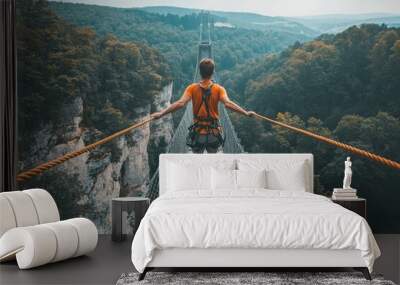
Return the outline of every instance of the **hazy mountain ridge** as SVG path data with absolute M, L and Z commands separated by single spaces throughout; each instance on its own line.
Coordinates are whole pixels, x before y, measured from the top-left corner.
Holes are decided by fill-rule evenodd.
M 336 33 L 341 32 L 353 25 L 359 26 L 364 23 L 385 24 L 391 27 L 400 27 L 400 15 L 387 13 L 348 14 L 331 14 L 299 17 L 271 16 L 248 12 L 233 12 L 214 10 L 208 10 L 211 14 L 217 17 L 217 21 L 225 24 L 220 26 L 231 27 L 236 27 L 266 31 L 270 31 L 283 32 L 295 34 L 300 34 L 311 37 L 315 37 L 324 33 Z M 138 10 L 145 11 L 149 13 L 164 15 L 188 16 L 192 14 L 197 14 L 204 10 L 199 9 L 170 6 L 150 6 L 139 8 L 120 8 L 118 9 Z M 72 1 L 64 0 L 63 3 L 82 3 L 86 5 L 93 5 L 92 2 L 83 0 L 79 1 Z M 112 1 L 108 5 L 103 7 L 115 8 Z
M 374 13 L 372 14 L 359 14 L 351 15 L 337 14 L 325 15 L 309 16 L 301 17 L 285 18 L 287 19 L 298 22 L 322 33 L 336 33 L 341 32 L 352 26 L 356 25 L 358 26 L 365 23 L 376 24 L 385 24 L 391 27 L 400 27 L 400 15 L 383 13 Z
M 223 18 L 227 22 L 235 26 L 252 29 L 267 30 L 281 31 L 304 34 L 310 36 L 317 36 L 323 33 L 336 33 L 341 32 L 353 25 L 360 25 L 364 23 L 379 24 L 385 24 L 391 27 L 400 27 L 400 15 L 384 13 L 356 14 L 332 14 L 300 17 L 268 16 L 255 13 L 243 12 L 231 12 L 211 10 L 210 13 Z M 138 8 L 148 12 L 162 14 L 188 15 L 194 13 L 198 13 L 202 10 L 196 9 L 167 6 L 152 6 L 150 7 Z
M 210 14 L 219 18 L 224 22 L 229 23 L 234 26 L 243 28 L 260 30 L 265 31 L 269 31 L 267 30 L 298 34 L 302 34 L 313 37 L 319 34 L 318 32 L 295 21 L 281 17 L 277 17 L 267 16 L 255 13 L 245 12 L 232 12 L 209 10 Z M 165 15 L 169 14 L 180 15 L 180 16 L 194 14 L 203 11 L 199 9 L 195 9 L 166 6 L 152 6 L 149 7 L 138 8 L 151 13 L 155 13 Z

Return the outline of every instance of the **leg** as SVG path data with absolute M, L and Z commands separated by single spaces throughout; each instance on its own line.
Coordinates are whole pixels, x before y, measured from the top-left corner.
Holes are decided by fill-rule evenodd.
M 354 270 L 360 271 L 362 272 L 366 280 L 372 280 L 370 273 L 367 267 L 358 267 L 353 269 L 356 269 Z
M 203 153 L 206 147 L 205 143 L 205 139 L 206 135 L 198 134 L 195 139 L 195 144 L 192 148 L 192 152 L 195 153 Z
M 116 201 L 112 201 L 112 240 L 115 241 L 122 241 L 122 206 L 120 202 Z
M 146 267 L 143 272 L 139 274 L 138 281 L 141 281 L 145 278 L 146 274 L 146 273 L 150 270 Z
M 192 147 L 192 152 L 198 154 L 200 154 L 204 152 L 204 148 L 202 147 Z
M 209 147 L 209 146 L 206 148 L 208 154 L 209 153 L 217 153 L 219 148 L 217 147 L 218 148 L 213 147 Z
M 149 206 L 149 200 L 145 201 L 144 201 L 133 203 L 132 202 L 128 208 L 128 212 L 134 211 L 134 218 L 135 226 L 134 224 L 133 234 L 135 235 L 137 231 L 141 221 L 145 215 L 146 212 Z
M 211 134 L 209 134 L 207 139 L 208 139 L 206 147 L 207 153 L 217 153 L 220 146 L 219 140 L 218 139 L 215 135 Z

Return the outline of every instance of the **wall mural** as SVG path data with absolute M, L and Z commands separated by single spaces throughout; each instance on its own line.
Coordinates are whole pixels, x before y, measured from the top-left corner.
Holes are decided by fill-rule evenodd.
M 193 78 L 197 53 L 198 30 L 200 21 L 199 11 L 168 8 L 125 9 L 39 0 L 17 0 L 19 169 L 27 169 L 93 142 L 146 117 L 151 113 L 164 107 L 179 96 L 184 88 Z M 394 22 L 389 25 L 373 24 L 345 27 L 332 34 L 318 26 L 282 18 L 280 24 L 258 25 L 239 13 L 235 16 L 216 11 L 213 48 L 221 83 L 225 86 L 231 98 L 248 108 L 290 124 L 315 132 L 400 161 L 400 30 Z M 158 166 L 158 154 L 165 151 L 181 113 L 169 115 L 156 122 L 20 184 L 19 188 L 40 187 L 49 190 L 55 198 L 63 217 L 84 216 L 92 219 L 103 233 L 111 232 L 110 203 L 112 197 L 138 195 L 146 191 L 151 176 Z M 231 119 L 246 151 L 263 153 L 312 152 L 315 158 L 315 192 L 330 196 L 334 187 L 342 187 L 344 161 L 349 154 L 342 151 L 264 122 L 231 114 Z M 400 233 L 399 191 L 400 179 L 398 171 L 352 155 L 352 186 L 358 189 L 358 195 L 368 199 L 368 221 L 376 233 Z

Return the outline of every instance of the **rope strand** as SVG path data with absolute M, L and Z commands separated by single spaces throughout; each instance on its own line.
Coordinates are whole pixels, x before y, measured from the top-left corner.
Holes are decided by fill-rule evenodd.
M 22 172 L 18 174 L 16 178 L 17 182 L 21 182 L 39 174 L 66 161 L 81 155 L 94 149 L 99 146 L 107 143 L 116 138 L 124 135 L 152 121 L 154 117 L 150 116 L 150 118 L 124 129 L 104 138 L 81 149 L 68 153 L 56 159 L 49 161 L 31 169 Z
M 355 147 L 350 145 L 339 142 L 334 140 L 314 133 L 306 130 L 291 126 L 286 124 L 255 113 L 255 117 L 269 122 L 275 125 L 289 129 L 293 131 L 326 143 L 342 149 L 356 154 L 365 157 L 369 159 L 380 163 L 386 165 L 395 169 L 400 169 L 400 163 L 364 150 Z
M 22 172 L 17 175 L 17 182 L 21 182 L 26 180 L 60 164 L 66 161 L 81 155 L 94 149 L 99 146 L 107 143 L 116 138 L 126 134 L 133 130 L 138 128 L 152 121 L 155 118 L 151 117 L 150 118 L 138 123 L 104 138 L 83 148 L 66 154 L 56 159 L 49 161 L 31 169 Z M 276 125 L 289 129 L 293 131 L 323 142 L 367 158 L 395 169 L 400 169 L 400 163 L 364 150 L 355 147 L 317 134 L 312 132 L 283 123 L 255 113 L 255 117 Z

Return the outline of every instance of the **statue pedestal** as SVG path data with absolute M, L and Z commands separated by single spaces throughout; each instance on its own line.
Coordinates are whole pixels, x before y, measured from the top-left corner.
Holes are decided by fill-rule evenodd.
M 342 188 L 334 188 L 334 190 L 333 188 L 334 192 L 357 192 L 357 189 L 353 188 L 346 188 L 348 189 Z
M 346 200 L 357 199 L 357 190 L 353 188 L 348 189 L 338 188 L 334 188 L 332 195 L 332 199 L 337 200 Z

